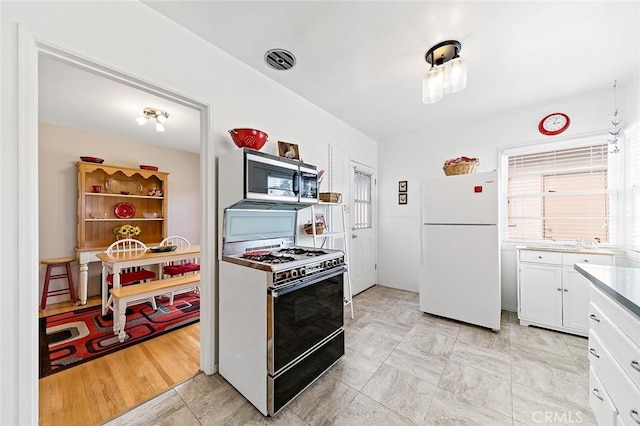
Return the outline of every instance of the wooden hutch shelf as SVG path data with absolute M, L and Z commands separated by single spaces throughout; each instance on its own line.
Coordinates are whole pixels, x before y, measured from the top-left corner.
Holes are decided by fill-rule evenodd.
M 141 228 L 141 234 L 136 238 L 147 244 L 157 244 L 167 236 L 168 192 L 168 173 L 163 172 L 119 167 L 92 163 L 78 162 L 78 201 L 77 246 L 78 250 L 106 248 L 117 239 L 113 228 L 127 223 Z M 118 218 L 115 213 L 115 207 L 120 203 L 130 203 L 136 211 L 132 218 Z M 145 213 L 157 214 L 157 217 L 144 217 Z M 93 191 L 93 186 L 100 186 L 100 192 Z M 159 191 L 163 196 L 157 196 L 155 191 Z

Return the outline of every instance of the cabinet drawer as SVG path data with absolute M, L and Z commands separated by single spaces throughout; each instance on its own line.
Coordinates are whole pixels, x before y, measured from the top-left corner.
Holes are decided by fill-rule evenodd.
M 576 263 L 585 263 L 599 265 L 606 265 L 611 266 L 613 263 L 612 256 L 606 255 L 591 254 L 571 253 L 562 253 L 562 259 L 563 265 L 572 266 Z
M 640 350 L 639 344 L 640 340 L 640 319 L 601 291 L 591 284 L 590 297 L 591 302 L 618 328 L 627 336 L 629 340 L 637 346 L 637 350 Z M 594 321 L 589 321 L 593 324 Z
M 616 408 L 601 382 L 596 373 L 594 368 L 590 366 L 589 385 L 589 400 L 591 408 L 599 425 L 614 425 L 618 414 Z
M 524 250 L 520 250 L 520 261 L 524 262 L 541 263 L 558 265 L 562 265 L 562 253 L 557 252 L 545 251 Z
M 636 387 L 640 388 L 640 349 L 617 327 L 612 322 L 592 301 L 589 310 L 590 325 L 600 338 L 602 342 L 611 353 L 615 355 L 616 360 L 627 374 Z
M 597 376 L 613 402 L 624 424 L 631 425 L 640 425 L 640 388 L 636 387 L 627 374 L 620 367 L 611 353 L 606 348 L 597 334 L 592 330 L 590 330 L 589 337 L 589 358 Z

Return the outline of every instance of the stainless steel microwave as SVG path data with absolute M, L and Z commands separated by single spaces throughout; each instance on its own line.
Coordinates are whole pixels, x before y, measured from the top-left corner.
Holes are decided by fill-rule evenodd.
M 318 174 L 315 166 L 249 149 L 244 148 L 219 157 L 219 173 L 220 202 L 222 208 L 291 209 L 299 209 L 318 202 Z

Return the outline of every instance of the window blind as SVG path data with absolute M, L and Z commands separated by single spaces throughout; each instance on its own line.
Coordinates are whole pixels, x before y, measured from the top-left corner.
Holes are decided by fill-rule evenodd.
M 551 240 L 565 242 L 573 242 L 577 240 L 598 241 L 605 243 L 611 242 L 611 192 L 609 174 L 609 160 L 608 145 L 606 142 L 575 147 L 512 155 L 508 156 L 507 237 L 512 240 Z
M 628 150 L 628 162 L 627 221 L 627 249 L 640 252 L 640 124 L 637 124 L 625 131 Z

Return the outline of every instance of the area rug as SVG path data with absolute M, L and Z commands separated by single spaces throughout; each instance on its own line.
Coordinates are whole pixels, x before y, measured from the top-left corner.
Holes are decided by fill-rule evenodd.
M 191 292 L 176 295 L 173 306 L 168 305 L 168 299 L 157 298 L 157 312 L 147 303 L 135 305 L 128 308 L 126 314 L 127 319 L 125 328 L 126 337 L 124 342 L 120 342 L 113 332 L 113 316 L 111 312 L 105 316 L 101 316 L 101 306 L 96 306 L 42 318 L 39 321 L 39 343 L 40 349 L 39 366 L 40 378 L 56 373 L 128 347 L 199 321 L 200 305 L 199 295 Z

